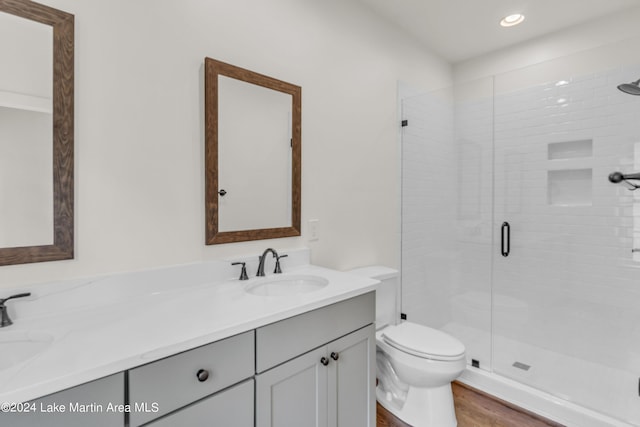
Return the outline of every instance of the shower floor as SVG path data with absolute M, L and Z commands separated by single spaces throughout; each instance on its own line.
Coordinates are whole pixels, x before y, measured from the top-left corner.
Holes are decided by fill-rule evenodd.
M 487 343 L 491 343 L 491 337 L 488 332 L 457 323 L 448 323 L 442 329 L 461 340 L 467 348 L 467 354 L 471 357 L 486 361 L 492 361 L 492 366 L 480 366 L 485 370 L 493 372 L 577 405 L 591 409 L 595 408 L 614 419 L 622 421 L 619 425 L 624 426 L 624 422 L 634 425 L 640 425 L 640 406 L 638 402 L 638 378 L 637 374 L 534 346 L 501 336 L 493 336 L 493 361 L 489 356 Z M 528 370 L 515 367 L 516 363 L 529 366 Z

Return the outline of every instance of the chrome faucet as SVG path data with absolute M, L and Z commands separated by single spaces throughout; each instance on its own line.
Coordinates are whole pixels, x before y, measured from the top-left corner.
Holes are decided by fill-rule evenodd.
M 0 328 L 6 327 L 12 325 L 13 323 L 8 315 L 7 308 L 5 305 L 5 302 L 12 299 L 27 297 L 31 295 L 31 293 L 20 293 L 22 294 L 17 294 L 0 300 L 0 318 L 1 316 L 0 324 Z
M 277 252 L 272 248 L 267 248 L 259 258 L 258 270 L 255 276 L 260 277 L 265 276 L 264 268 L 267 254 L 270 252 L 276 260 L 276 265 L 274 271 L 274 273 L 278 274 L 282 272 L 280 264 L 280 259 L 288 256 L 287 254 L 279 256 Z

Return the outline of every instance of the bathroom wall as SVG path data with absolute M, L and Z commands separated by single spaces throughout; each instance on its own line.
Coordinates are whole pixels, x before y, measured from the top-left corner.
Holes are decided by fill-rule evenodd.
M 451 84 L 451 66 L 426 52 L 423 47 L 360 6 L 342 1 L 285 0 L 224 2 L 215 0 L 151 1 L 46 0 L 42 2 L 76 15 L 76 260 L 2 267 L 0 287 L 16 287 L 27 283 L 193 262 L 260 251 L 269 246 L 279 248 L 311 247 L 314 263 L 340 269 L 375 263 L 396 266 L 399 241 L 397 134 L 396 92 L 398 79 L 429 90 Z M 205 55 L 297 84 L 303 87 L 303 164 L 302 237 L 214 246 L 204 246 L 203 113 L 203 59 Z M 308 219 L 319 219 L 319 241 L 308 242 L 306 225 Z M 259 215 L 259 206 L 249 215 Z

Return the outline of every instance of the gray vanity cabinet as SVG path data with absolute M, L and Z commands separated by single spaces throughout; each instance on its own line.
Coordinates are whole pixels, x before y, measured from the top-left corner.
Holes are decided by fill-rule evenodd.
M 20 406 L 20 410 L 26 410 L 30 412 L 0 412 L 0 426 L 15 427 L 38 427 L 42 426 L 51 427 L 123 427 L 125 418 L 124 407 L 125 402 L 124 391 L 124 373 L 119 373 L 114 375 L 100 379 L 49 395 Z
M 333 342 L 328 345 L 329 362 L 328 369 L 328 385 L 329 395 L 328 408 L 329 418 L 328 427 L 375 427 L 376 423 L 375 412 L 376 408 L 375 391 L 376 371 L 375 358 L 375 328 L 373 324 Z M 332 354 L 339 359 L 333 360 Z
M 256 330 L 257 359 L 258 373 L 256 377 L 256 427 L 375 427 L 375 329 L 372 323 L 375 316 L 375 296 L 371 293 L 344 301 L 272 324 Z
M 370 325 L 329 344 L 307 353 L 262 374 L 256 376 L 256 427 L 375 427 L 375 351 L 374 326 Z
M 199 401 L 163 418 L 144 426 L 151 427 L 254 427 L 254 380 L 251 379 Z
M 216 398 L 213 394 L 253 377 L 255 362 L 254 331 L 250 331 L 178 354 L 130 370 L 128 379 L 129 393 L 129 400 L 132 406 L 129 421 L 130 427 L 136 427 L 182 408 L 182 414 L 175 416 L 180 419 L 199 419 L 200 414 L 219 412 L 224 406 L 224 402 L 235 393 Z M 242 412 L 253 412 L 253 386 L 250 399 L 237 402 L 237 407 L 243 406 Z M 205 426 L 208 424 L 190 424 L 181 422 L 174 425 L 187 426 Z M 197 404 L 201 399 L 211 396 L 209 403 Z M 184 407 L 196 403 L 191 407 Z M 193 411 L 192 415 L 187 413 Z
M 148 427 L 375 427 L 375 328 L 375 292 L 370 292 L 252 330 L 133 368 L 127 371 L 50 395 L 29 403 L 38 407 L 34 413 L 0 413 L 0 426 L 23 427 Z M 66 412 L 58 412 L 62 404 Z
M 327 391 L 328 381 L 327 368 L 321 364 L 321 359 L 327 357 L 326 347 L 322 347 L 257 376 L 256 381 L 256 427 L 283 427 L 287 426 L 306 427 L 327 427 L 327 422 L 328 395 Z

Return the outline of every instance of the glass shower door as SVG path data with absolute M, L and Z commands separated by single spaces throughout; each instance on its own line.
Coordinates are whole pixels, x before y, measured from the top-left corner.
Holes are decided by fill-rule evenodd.
M 631 250 L 637 247 L 640 227 L 640 196 L 607 182 L 607 175 L 615 170 L 640 171 L 640 101 L 617 91 L 615 81 L 630 81 L 640 74 L 640 67 L 613 69 L 598 74 L 564 76 L 523 88 L 508 87 L 529 70 L 522 70 L 496 77 L 495 116 L 495 199 L 493 277 L 493 372 L 635 425 L 640 425 L 640 401 L 638 395 L 640 368 L 640 261 Z
M 486 370 L 491 370 L 491 295 L 493 140 L 493 78 L 487 78 L 456 87 L 407 98 L 402 101 L 402 118 L 407 121 L 402 133 L 402 310 L 410 321 L 442 330 L 456 337 L 465 344 L 469 364 L 473 363 Z

